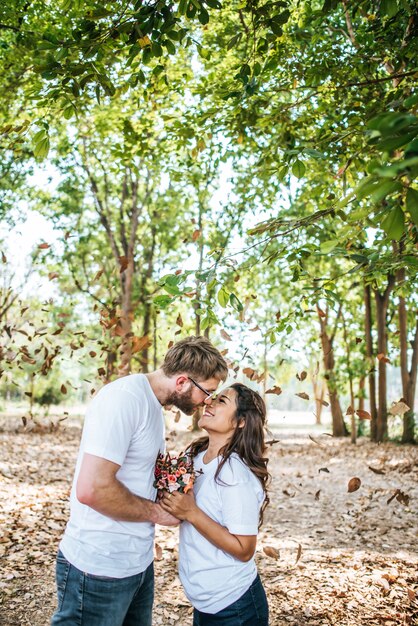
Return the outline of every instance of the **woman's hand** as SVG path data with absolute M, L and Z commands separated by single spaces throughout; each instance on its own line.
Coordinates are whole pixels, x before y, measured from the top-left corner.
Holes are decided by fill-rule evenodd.
M 191 521 L 194 513 L 198 510 L 192 489 L 187 494 L 176 491 L 169 493 L 165 493 L 160 503 L 162 508 L 173 516 L 180 520 Z

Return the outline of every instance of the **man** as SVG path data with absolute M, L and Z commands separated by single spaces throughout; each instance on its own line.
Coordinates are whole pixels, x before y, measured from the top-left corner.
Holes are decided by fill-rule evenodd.
M 156 491 L 153 486 L 155 461 L 159 452 L 165 449 L 164 423 L 161 406 L 174 405 L 190 416 L 199 405 L 211 402 L 211 396 L 228 373 L 227 365 L 218 350 L 205 337 L 189 337 L 178 342 L 168 350 L 161 368 L 149 374 L 131 374 L 103 387 L 91 403 L 86 415 L 71 495 L 71 513 L 58 553 L 56 570 L 58 605 L 50 626 L 66 625 L 91 626 L 151 626 L 154 583 L 153 566 L 154 524 L 175 525 L 179 522 L 155 502 Z

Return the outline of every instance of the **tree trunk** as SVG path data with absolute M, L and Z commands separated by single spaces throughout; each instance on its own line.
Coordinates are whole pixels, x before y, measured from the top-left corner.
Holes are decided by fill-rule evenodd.
M 124 272 L 121 280 L 122 284 L 122 292 L 121 315 L 117 330 L 121 335 L 122 340 L 119 352 L 120 356 L 120 362 L 118 370 L 119 376 L 124 376 L 130 373 L 132 353 L 132 321 L 133 317 L 132 306 L 132 295 L 134 268 L 133 257 L 128 258 L 127 266 Z
M 373 326 L 371 298 L 371 292 L 370 285 L 364 285 L 365 316 L 366 355 L 369 363 L 368 383 L 369 389 L 369 399 L 371 419 L 370 432 L 371 441 L 376 441 L 377 425 L 376 383 L 373 342 L 372 330 Z
M 388 346 L 386 321 L 389 302 L 389 297 L 394 285 L 394 277 L 389 275 L 388 284 L 383 295 L 375 290 L 376 314 L 378 337 L 378 372 L 379 376 L 378 383 L 378 403 L 376 433 L 376 441 L 381 442 L 387 439 L 388 434 L 387 411 L 387 370 L 386 363 Z
M 408 367 L 408 325 L 407 312 L 405 298 L 400 295 L 399 298 L 398 312 L 400 347 L 400 362 L 403 397 L 403 401 L 411 408 L 403 415 L 403 422 L 402 443 L 413 443 L 415 439 L 415 431 L 414 406 L 417 377 L 418 355 L 418 318 L 416 324 L 414 337 L 411 343 L 412 350 L 411 365 L 410 370 Z M 405 282 L 405 271 L 402 267 L 397 274 L 398 283 L 401 284 Z
M 328 334 L 327 330 L 328 312 L 324 315 L 322 311 L 317 307 L 321 331 L 320 335 L 323 354 L 324 376 L 327 381 L 327 385 L 329 393 L 330 403 L 332 418 L 332 425 L 333 435 L 338 437 L 347 435 L 347 430 L 344 421 L 339 399 L 335 376 L 335 362 L 333 350 L 333 343 L 335 335 L 335 329 L 332 335 Z M 340 310 L 337 316 L 337 321 L 340 314 Z

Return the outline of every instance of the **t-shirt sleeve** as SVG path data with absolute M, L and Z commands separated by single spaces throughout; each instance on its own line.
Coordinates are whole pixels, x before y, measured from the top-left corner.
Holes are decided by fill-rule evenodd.
M 104 389 L 93 400 L 87 412 L 83 434 L 83 452 L 97 456 L 121 465 L 126 457 L 132 439 L 140 424 L 140 418 L 137 398 L 127 391 L 123 390 L 112 390 L 111 394 Z
M 262 486 L 256 483 L 253 476 L 249 475 L 250 470 L 242 467 L 240 463 L 233 460 L 232 466 L 226 464 L 220 475 L 219 489 L 222 504 L 223 522 L 230 532 L 234 534 L 249 535 L 257 535 L 258 531 L 259 515 L 260 504 L 263 498 Z

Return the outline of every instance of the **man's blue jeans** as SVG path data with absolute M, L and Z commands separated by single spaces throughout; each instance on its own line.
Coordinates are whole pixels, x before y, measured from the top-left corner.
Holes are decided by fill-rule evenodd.
M 210 614 L 199 611 L 195 608 L 193 616 L 193 626 L 268 626 L 268 607 L 266 595 L 262 583 L 258 574 L 256 578 L 250 587 L 238 600 L 219 612 L 214 614 Z
M 56 568 L 56 576 L 58 603 L 57 609 L 52 618 L 51 626 L 152 626 L 152 611 L 154 591 L 154 573 L 152 564 L 142 573 L 121 579 L 104 577 L 87 574 L 77 569 L 66 560 L 60 550 L 57 555 Z

